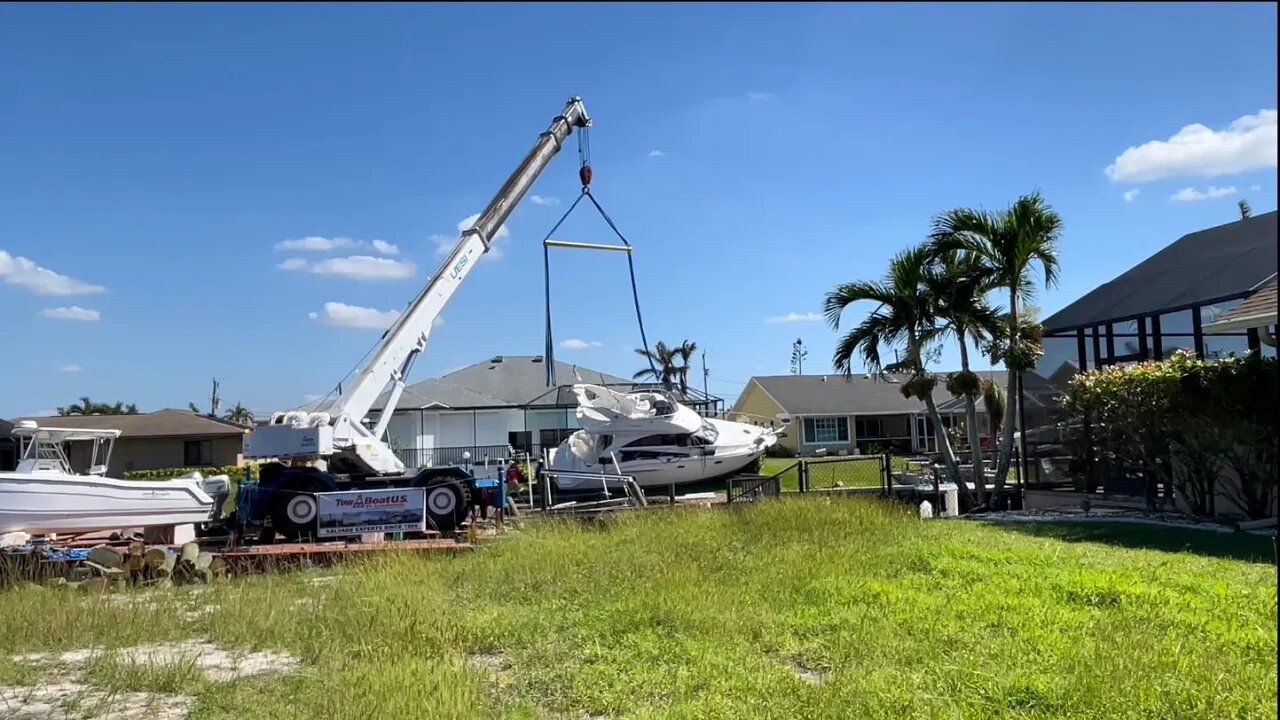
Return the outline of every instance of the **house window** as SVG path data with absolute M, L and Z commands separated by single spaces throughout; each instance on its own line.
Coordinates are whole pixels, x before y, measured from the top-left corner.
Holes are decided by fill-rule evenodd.
M 184 442 L 184 466 L 190 467 L 201 466 L 213 465 L 212 448 L 212 440 L 191 440 Z
M 859 438 L 883 438 L 887 437 L 885 432 L 883 419 L 877 418 L 862 418 L 860 417 L 855 419 L 855 424 L 856 436 Z
M 847 443 L 849 439 L 848 417 L 839 416 L 837 417 L 812 417 L 804 419 L 804 444 Z

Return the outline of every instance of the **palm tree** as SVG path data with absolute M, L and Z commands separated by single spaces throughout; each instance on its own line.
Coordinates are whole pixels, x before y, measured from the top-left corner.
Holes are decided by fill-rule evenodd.
M 242 425 L 252 425 L 255 416 L 238 401 L 235 406 L 226 412 L 224 418 L 229 421 Z
M 1251 215 L 1251 208 L 1248 202 L 1242 199 L 1238 203 L 1238 208 L 1241 220 L 1248 219 Z
M 1040 351 L 1038 333 L 1031 325 L 1022 321 L 1019 313 L 1020 301 L 1030 302 L 1034 298 L 1036 285 L 1031 273 L 1033 266 L 1038 263 L 1043 273 L 1045 288 L 1056 285 L 1058 273 L 1057 245 L 1062 231 L 1063 221 L 1037 191 L 1021 197 L 1003 212 L 996 212 L 959 208 L 942 213 L 934 218 L 930 236 L 935 256 L 959 252 L 983 264 L 991 286 L 1008 292 L 1008 310 L 1005 331 L 989 347 L 993 361 L 1002 362 L 1008 371 L 1006 398 L 1015 397 L 1020 374 L 1033 368 Z M 1002 495 L 1012 456 L 1015 402 L 1006 403 L 996 470 L 996 495 Z
M 931 279 L 929 248 L 922 245 L 902 252 L 892 259 L 886 277 L 879 281 L 857 281 L 839 285 L 826 295 L 823 312 L 834 330 L 838 330 L 840 317 L 847 307 L 860 301 L 873 301 L 880 305 L 839 340 L 833 356 L 833 367 L 847 377 L 852 374 L 854 355 L 859 356 L 869 371 L 878 374 L 889 369 L 902 369 L 910 374 L 910 381 L 903 386 L 904 395 L 917 397 L 925 404 L 947 471 L 967 496 L 968 488 L 959 474 L 957 463 L 948 438 L 945 433 L 933 394 L 936 379 L 925 367 L 925 353 L 941 334 L 936 326 L 935 303 L 928 290 Z M 905 345 L 905 357 L 886 368 L 880 356 L 880 346 Z
M 651 365 L 636 372 L 633 376 L 633 380 L 640 380 L 649 379 L 656 382 L 660 382 L 666 390 L 670 391 L 674 390 L 674 384 L 679 375 L 678 367 L 675 361 L 676 353 L 663 342 L 659 341 L 652 350 L 637 348 L 634 352 L 650 361 Z
M 195 414 L 202 414 L 202 412 L 198 406 L 193 402 L 189 402 L 188 405 L 189 411 Z
M 86 396 L 82 396 L 78 402 L 65 407 L 57 407 L 57 414 L 61 416 L 84 415 L 132 415 L 140 413 L 134 403 L 125 404 L 119 401 L 113 404 L 95 402 Z
M 687 398 L 688 392 L 688 376 L 691 366 L 691 360 L 697 349 L 696 343 L 684 340 L 681 345 L 673 349 L 673 355 L 680 360 L 676 369 L 680 388 L 681 395 Z
M 991 380 L 982 380 L 982 397 L 984 408 L 991 423 L 991 435 L 993 439 L 999 434 L 1005 410 L 1005 397 L 1002 390 Z
M 986 295 L 991 289 L 984 266 L 972 255 L 949 253 L 936 259 L 936 264 L 925 277 L 925 291 L 934 300 L 939 331 L 954 336 L 960 346 L 961 372 L 951 374 L 947 380 L 947 387 L 952 396 L 963 400 L 965 405 L 967 436 L 974 473 L 974 481 L 978 502 L 983 502 L 985 491 L 982 451 L 977 420 L 977 399 L 982 393 L 981 379 L 970 369 L 968 340 L 972 339 L 980 348 L 1000 333 L 1002 316 L 986 302 Z

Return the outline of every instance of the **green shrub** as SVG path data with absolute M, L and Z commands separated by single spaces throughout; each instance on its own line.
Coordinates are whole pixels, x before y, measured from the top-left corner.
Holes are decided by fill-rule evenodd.
M 174 478 L 194 472 L 198 472 L 204 477 L 208 477 L 225 474 L 232 479 L 243 479 L 247 467 L 252 468 L 256 472 L 256 466 L 236 466 L 215 466 L 153 469 L 126 471 L 124 475 L 124 479 L 147 479 L 162 480 Z
M 781 443 L 776 443 L 767 449 L 765 455 L 771 458 L 793 458 L 797 457 L 797 453 L 792 447 L 784 445 Z
M 1274 409 L 1279 398 L 1276 361 L 1256 353 L 1209 362 L 1182 350 L 1167 360 L 1112 367 L 1077 374 L 1061 404 L 1067 415 L 1067 444 L 1076 459 L 1070 470 L 1079 484 L 1090 485 L 1098 464 L 1105 461 L 1121 467 L 1137 468 L 1170 485 L 1196 514 L 1213 515 L 1219 472 L 1229 466 L 1240 480 L 1222 489 L 1250 518 L 1269 518 L 1273 508 L 1278 455 L 1275 442 L 1277 423 Z

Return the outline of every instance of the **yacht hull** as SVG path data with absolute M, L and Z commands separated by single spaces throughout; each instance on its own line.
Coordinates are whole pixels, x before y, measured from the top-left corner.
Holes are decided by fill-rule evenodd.
M 135 527 L 158 526 L 207 522 L 212 517 L 215 501 L 195 480 L 177 479 L 163 481 L 125 480 L 93 476 L 72 476 L 49 473 L 0 472 L 0 533 L 19 531 L 36 534 L 94 532 Z
M 685 455 L 665 454 L 661 457 L 634 459 L 621 462 L 615 467 L 612 463 L 602 464 L 587 464 L 573 454 L 567 441 L 559 446 L 551 463 L 551 469 L 572 472 L 619 474 L 632 477 L 641 488 L 648 488 L 699 483 L 740 473 L 761 457 L 772 443 L 773 437 L 759 428 L 743 424 L 717 420 L 713 421 L 724 438 L 733 438 L 735 442 L 704 450 L 700 448 L 688 448 Z M 575 478 L 572 483 L 590 485 L 590 481 L 581 481 Z

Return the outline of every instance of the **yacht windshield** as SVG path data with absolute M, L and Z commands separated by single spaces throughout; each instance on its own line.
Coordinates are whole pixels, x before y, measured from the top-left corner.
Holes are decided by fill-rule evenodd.
M 706 440 L 707 444 L 714 444 L 718 438 L 718 431 L 712 423 L 705 419 L 703 419 L 701 427 L 701 434 Z
M 678 401 L 669 393 L 665 391 L 654 391 L 653 405 L 656 416 L 663 417 L 673 415 L 676 411 L 679 405 Z

